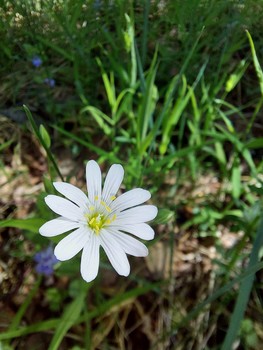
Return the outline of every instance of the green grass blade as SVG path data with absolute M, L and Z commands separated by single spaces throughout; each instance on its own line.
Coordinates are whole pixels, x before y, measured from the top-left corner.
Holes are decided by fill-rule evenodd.
M 18 328 L 19 325 L 27 309 L 39 288 L 41 281 L 41 276 L 39 276 L 35 284 L 32 289 L 27 296 L 25 300 L 21 305 L 19 309 L 13 319 L 9 327 L 8 331 L 12 331 Z
M 61 343 L 61 342 L 69 329 L 74 325 L 76 321 L 79 317 L 83 307 L 84 302 L 86 295 L 87 286 L 89 286 L 90 285 L 86 285 L 82 290 L 76 299 L 74 299 L 72 303 L 68 306 L 63 314 L 60 319 L 60 321 L 53 337 L 49 346 L 48 350 L 54 350 L 58 349 Z
M 203 311 L 204 312 L 206 307 L 220 297 L 226 293 L 233 288 L 236 284 L 241 282 L 243 283 L 252 276 L 254 278 L 255 273 L 263 268 L 263 262 L 259 262 L 261 263 L 256 263 L 252 266 L 249 266 L 246 271 L 223 286 L 198 305 L 181 321 L 176 325 L 175 325 L 174 329 L 178 329 L 188 324 L 188 322 L 198 315 L 199 313 Z M 232 347 L 228 347 L 230 348 L 224 350 L 228 350 Z
M 59 322 L 60 324 L 60 319 L 51 319 L 51 320 L 40 322 L 26 327 L 22 327 L 19 329 L 3 332 L 0 335 L 0 341 L 2 340 L 6 340 L 10 339 L 17 338 L 30 334 L 38 332 L 43 332 L 51 330 L 58 326 Z
M 232 316 L 231 315 L 230 325 L 221 350 L 227 350 L 231 349 L 234 342 L 237 336 L 240 326 L 241 322 L 243 319 L 253 284 L 255 272 L 243 280 L 240 286 L 238 296 Z M 248 268 L 251 268 L 257 264 L 259 258 L 259 254 L 261 249 L 263 245 L 263 217 L 262 217 L 258 228 L 255 240 L 253 246 L 249 262 Z
M 101 304 L 100 306 L 84 315 L 79 317 L 75 324 L 76 325 L 86 321 L 91 320 L 103 314 L 122 302 L 124 302 L 127 300 L 135 298 L 146 293 L 150 291 L 159 291 L 160 287 L 167 282 L 163 281 L 162 282 L 152 283 L 141 286 L 120 294 Z M 21 337 L 32 333 L 49 331 L 58 327 L 61 322 L 61 318 L 41 322 L 15 330 L 11 331 L 7 331 L 0 334 L 0 341 L 10 339 Z
M 165 154 L 170 141 L 172 131 L 177 124 L 189 102 L 194 91 L 196 87 L 203 75 L 207 64 L 207 61 L 201 68 L 192 86 L 187 89 L 187 84 L 186 79 L 183 75 L 182 79 L 183 85 L 181 90 L 180 95 L 173 108 L 170 115 L 168 116 L 167 120 L 164 120 L 164 128 L 163 135 L 160 147 L 160 152 L 162 155 Z M 179 139 L 182 139 L 182 135 L 184 131 L 183 127 L 179 134 Z M 181 126 L 185 124 L 181 123 Z
M 241 179 L 241 169 L 240 165 L 239 158 L 235 157 L 234 162 L 232 168 L 231 180 L 232 186 L 232 192 L 233 198 L 237 199 L 240 197 L 242 188 Z
M 64 135 L 68 137 L 91 150 L 98 154 L 98 155 L 103 157 L 106 159 L 116 163 L 121 163 L 121 160 L 112 153 L 111 152 L 107 152 L 98 147 L 91 143 L 87 141 L 86 141 L 79 137 L 55 125 L 52 125 L 53 128 L 58 131 Z
M 153 128 L 152 130 L 147 136 L 142 146 L 141 145 L 142 149 L 141 153 L 143 153 L 151 144 L 153 147 L 154 141 L 158 133 L 169 108 L 173 99 L 173 96 L 176 89 L 180 80 L 190 61 L 197 47 L 199 41 L 202 35 L 204 28 L 203 28 L 198 36 L 186 58 L 184 61 L 183 65 L 177 77 L 175 77 L 169 87 L 169 91 L 167 96 L 165 100 L 164 106 L 157 118 Z
M 100 68 L 103 81 L 109 103 L 111 107 L 112 110 L 116 102 L 116 96 L 114 83 L 114 79 L 109 79 L 109 78 L 104 69 L 101 61 L 98 57 L 96 59 L 97 63 Z
M 108 125 L 105 122 L 105 121 L 109 123 L 111 126 L 114 123 L 112 119 L 97 108 L 92 106 L 86 106 L 88 107 L 84 107 L 81 111 L 81 113 L 88 112 L 89 112 L 103 131 L 105 134 L 106 135 L 110 135 L 112 131 L 112 128 Z
M 11 139 L 5 142 L 0 145 L 0 152 L 9 147 L 14 141 L 15 140 Z
M 152 120 L 152 115 L 155 108 L 158 97 L 158 92 L 157 88 L 154 83 L 157 71 L 156 58 L 157 60 L 157 53 L 156 53 L 152 62 L 146 81 L 146 88 L 142 98 L 138 113 L 137 136 L 137 142 L 138 150 L 141 151 L 141 145 L 147 134 L 148 129 Z
M 137 66 L 135 45 L 135 37 L 133 20 L 125 13 L 125 17 L 127 26 L 127 40 L 128 40 L 130 44 L 131 62 L 130 82 L 130 86 L 131 88 L 135 88 L 137 76 Z
M 248 30 L 246 30 L 246 33 L 248 37 L 251 49 L 252 56 L 254 64 L 254 65 L 258 79 L 259 79 L 260 89 L 262 97 L 263 97 L 263 73 L 259 62 L 257 56 L 253 40 Z

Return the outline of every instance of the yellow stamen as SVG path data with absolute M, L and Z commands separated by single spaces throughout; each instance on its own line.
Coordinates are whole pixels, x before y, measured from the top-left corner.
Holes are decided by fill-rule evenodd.
M 114 201 L 116 198 L 116 196 L 112 196 L 111 195 L 110 200 Z
M 100 202 L 104 207 L 106 210 L 106 211 L 111 212 L 111 208 L 108 206 L 107 205 L 104 201 L 100 201 Z
M 115 213 L 112 217 L 108 217 L 108 215 L 103 213 L 98 212 L 95 207 L 91 206 L 89 207 L 90 211 L 89 213 L 85 214 L 85 219 L 86 217 L 88 227 L 97 235 L 98 235 L 103 227 L 109 225 L 114 221 L 116 220 L 116 215 Z M 109 212 L 111 212 L 110 206 L 109 208 L 104 201 L 99 202 L 102 204 L 105 209 Z

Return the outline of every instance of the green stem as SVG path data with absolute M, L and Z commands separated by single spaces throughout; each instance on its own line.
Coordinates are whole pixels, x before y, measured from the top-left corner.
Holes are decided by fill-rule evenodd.
M 53 165 L 58 175 L 61 179 L 63 181 L 64 181 L 63 177 L 60 171 L 52 154 L 50 150 L 44 141 L 40 133 L 32 115 L 30 111 L 26 105 L 23 105 L 23 107 L 30 123 L 33 129 L 33 130 L 39 141 L 45 150 L 47 154 L 47 156 Z

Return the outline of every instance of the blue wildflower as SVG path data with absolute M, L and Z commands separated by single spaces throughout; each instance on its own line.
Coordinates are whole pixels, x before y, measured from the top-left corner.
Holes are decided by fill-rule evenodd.
M 45 80 L 44 78 L 44 83 L 46 83 L 49 87 L 53 88 L 54 87 L 56 83 L 54 79 L 52 78 L 46 78 Z
M 35 262 L 37 263 L 35 268 L 37 272 L 37 273 L 47 275 L 45 276 L 49 276 L 53 274 L 53 267 L 58 261 L 54 254 L 53 249 L 50 245 L 49 247 L 35 254 L 34 259 Z
M 34 66 L 37 67 L 41 66 L 42 62 L 42 59 L 38 56 L 34 56 L 31 61 Z

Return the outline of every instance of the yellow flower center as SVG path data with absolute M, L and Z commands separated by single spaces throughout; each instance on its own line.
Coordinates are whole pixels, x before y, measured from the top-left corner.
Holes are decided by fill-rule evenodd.
M 102 227 L 103 227 L 107 220 L 106 219 L 103 214 L 97 213 L 95 213 L 88 217 L 87 218 L 87 222 L 89 227 L 97 234 L 98 234 Z
M 90 212 L 85 215 L 85 217 L 87 220 L 87 224 L 92 231 L 96 234 L 98 235 L 103 227 L 111 224 L 116 219 L 116 215 L 114 213 L 114 215 L 110 217 L 108 216 L 111 212 L 110 206 L 109 208 L 104 201 L 100 201 L 100 203 L 104 209 L 101 214 L 94 206 L 90 206 L 89 208 Z M 95 200 L 99 200 L 96 197 Z M 105 209 L 106 211 L 108 213 L 105 213 Z

